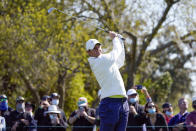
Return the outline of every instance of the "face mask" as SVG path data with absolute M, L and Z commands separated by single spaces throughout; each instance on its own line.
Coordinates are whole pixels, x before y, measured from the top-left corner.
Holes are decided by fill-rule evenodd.
M 165 114 L 168 116 L 170 116 L 174 113 L 169 111 L 168 111 L 167 110 Z
M 49 114 L 50 119 L 52 120 L 56 118 L 57 118 L 57 114 Z
M 129 99 L 129 103 L 133 103 L 132 104 L 137 102 L 138 100 L 137 96 L 136 98 L 131 98 Z
M 151 114 L 155 114 L 156 110 L 155 108 L 151 108 L 147 110 L 149 111 L 148 112 Z
M 16 106 L 16 110 L 19 112 L 24 112 L 25 110 L 25 104 L 23 103 L 18 103 Z
M 52 99 L 51 104 L 54 105 L 58 105 L 59 104 L 59 100 L 57 99 Z
M 5 111 L 8 110 L 8 105 L 7 101 L 2 101 L 0 104 L 0 109 L 1 111 Z

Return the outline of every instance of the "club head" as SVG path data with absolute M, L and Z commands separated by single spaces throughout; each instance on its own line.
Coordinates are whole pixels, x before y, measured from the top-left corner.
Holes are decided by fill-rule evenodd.
M 51 7 L 53 8 L 48 9 L 48 13 L 49 13 L 56 9 L 57 8 Z

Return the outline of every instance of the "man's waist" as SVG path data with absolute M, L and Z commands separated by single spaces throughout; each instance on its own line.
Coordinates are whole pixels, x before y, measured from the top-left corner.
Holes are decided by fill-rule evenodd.
M 110 101 L 110 102 L 124 102 L 127 101 L 127 98 L 123 96 L 121 98 L 114 98 L 115 96 L 105 97 L 105 98 L 103 98 L 101 101 Z M 120 96 L 120 95 L 119 95 Z M 111 98 L 112 97 L 112 98 Z

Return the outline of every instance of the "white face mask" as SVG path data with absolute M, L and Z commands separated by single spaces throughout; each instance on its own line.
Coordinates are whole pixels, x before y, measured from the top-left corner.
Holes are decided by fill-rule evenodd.
M 59 103 L 59 99 L 52 99 L 51 104 L 54 105 L 58 105 Z

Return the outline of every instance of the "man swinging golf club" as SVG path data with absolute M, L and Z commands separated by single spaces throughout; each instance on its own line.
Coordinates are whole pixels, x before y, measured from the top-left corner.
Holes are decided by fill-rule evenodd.
M 98 40 L 94 39 L 91 39 L 86 42 L 86 50 L 89 56 L 88 60 L 91 68 L 101 88 L 101 101 L 99 106 L 100 124 L 100 131 L 125 131 L 128 119 L 129 106 L 128 105 L 126 93 L 123 80 L 119 70 L 124 64 L 125 57 L 124 46 L 122 39 L 120 39 L 118 34 L 114 32 L 110 31 L 109 34 L 110 36 L 113 40 L 113 47 L 112 51 L 106 54 L 102 54 L 101 44 Z

